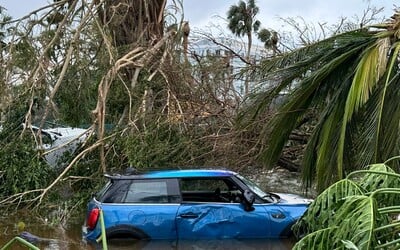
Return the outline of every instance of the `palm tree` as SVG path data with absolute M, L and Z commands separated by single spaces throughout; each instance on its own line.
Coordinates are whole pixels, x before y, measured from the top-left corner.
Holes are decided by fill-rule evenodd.
M 255 3 L 255 0 L 248 0 L 246 5 L 246 3 L 242 1 L 239 1 L 238 5 L 232 5 L 229 9 L 227 15 L 228 21 L 228 27 L 232 32 L 235 36 L 241 37 L 246 35 L 248 40 L 247 49 L 247 53 L 246 58 L 247 62 L 250 62 L 250 52 L 252 45 L 252 37 L 253 31 L 257 32 L 261 25 L 260 21 L 254 19 L 257 14 L 258 14 L 259 10 Z M 248 93 L 248 84 L 246 80 L 245 87 L 245 95 L 249 94 Z
M 263 28 L 257 34 L 258 38 L 264 43 L 264 47 L 267 49 L 271 49 L 273 53 L 273 56 L 280 52 L 278 48 L 278 43 L 279 39 L 278 34 L 276 31 Z
M 261 153 L 261 159 L 266 166 L 273 166 L 278 160 L 291 132 L 301 125 L 303 119 L 311 113 L 316 114 L 316 124 L 307 143 L 302 163 L 304 182 L 309 186 L 312 180 L 316 180 L 317 187 L 321 190 L 334 181 L 343 178 L 348 171 L 387 159 L 400 153 L 399 137 L 400 129 L 400 71 L 399 67 L 400 33 L 400 13 L 396 12 L 390 19 L 384 23 L 336 35 L 308 46 L 263 62 L 260 70 L 265 80 L 261 90 L 256 93 L 252 102 L 244 113 L 253 117 L 259 117 L 268 110 L 274 98 L 288 91 L 284 103 L 279 107 L 275 116 L 265 125 L 262 136 L 269 143 Z

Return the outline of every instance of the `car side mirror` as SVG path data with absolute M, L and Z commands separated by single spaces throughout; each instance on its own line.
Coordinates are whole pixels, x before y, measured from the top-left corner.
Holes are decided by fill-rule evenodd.
M 253 204 L 255 200 L 255 196 L 250 190 L 246 189 L 243 194 L 243 202 L 244 210 L 249 212 L 254 210 Z

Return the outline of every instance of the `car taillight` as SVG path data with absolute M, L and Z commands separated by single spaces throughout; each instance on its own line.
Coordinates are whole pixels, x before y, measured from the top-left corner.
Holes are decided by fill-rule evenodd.
M 95 227 L 97 223 L 99 216 L 100 212 L 99 208 L 93 208 L 90 212 L 88 216 L 86 225 L 89 230 L 93 230 Z

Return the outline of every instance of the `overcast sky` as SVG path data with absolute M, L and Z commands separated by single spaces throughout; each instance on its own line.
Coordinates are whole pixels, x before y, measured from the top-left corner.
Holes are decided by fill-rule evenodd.
M 396 3 L 399 4 L 397 0 L 297 0 L 255 0 L 260 9 L 258 18 L 261 22 L 263 27 L 277 30 L 281 29 L 282 22 L 278 18 L 296 17 L 301 16 L 307 21 L 318 22 L 327 22 L 331 24 L 337 23 L 340 17 L 351 17 L 356 15 L 361 16 L 363 12 L 369 4 L 376 7 L 384 7 L 384 14 L 387 18 L 392 14 Z M 192 28 L 202 28 L 212 23 L 218 23 L 223 24 L 222 18 L 226 18 L 226 13 L 230 6 L 239 2 L 239 0 L 183 0 L 185 20 L 188 20 Z M 33 10 L 52 2 L 51 0 L 0 0 L 0 6 L 5 7 L 10 15 L 14 17 L 20 17 L 27 14 Z

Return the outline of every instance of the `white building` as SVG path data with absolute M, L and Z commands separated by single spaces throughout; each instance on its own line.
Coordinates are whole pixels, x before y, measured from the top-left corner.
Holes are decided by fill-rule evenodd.
M 241 74 L 241 70 L 246 67 L 256 63 L 268 55 L 264 47 L 257 44 L 252 45 L 250 53 L 250 58 L 251 64 L 246 63 L 247 49 L 247 43 L 242 41 L 224 37 L 217 38 L 205 38 L 190 40 L 189 53 L 191 57 L 190 61 L 194 61 L 194 58 L 203 58 L 209 56 L 222 57 L 231 68 L 231 73 L 235 76 L 233 85 L 238 93 L 243 96 L 245 87 L 244 86 L 246 80 L 245 76 Z M 249 87 L 251 88 L 252 84 L 250 82 Z

